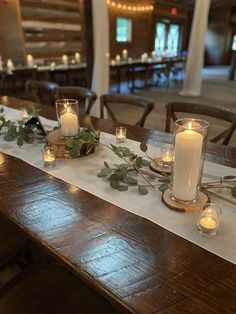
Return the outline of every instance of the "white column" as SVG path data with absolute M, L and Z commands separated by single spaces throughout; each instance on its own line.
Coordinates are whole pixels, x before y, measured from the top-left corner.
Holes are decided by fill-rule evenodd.
M 182 89 L 181 95 L 198 96 L 201 94 L 202 77 L 201 72 L 203 66 L 204 60 L 205 36 L 207 28 L 208 22 L 208 17 L 210 4 L 210 0 L 196 0 L 195 5 L 194 15 L 192 25 L 189 45 L 188 52 L 185 77 L 183 91 Z
M 92 83 L 92 90 L 97 93 L 98 99 L 94 105 L 92 106 L 90 114 L 99 117 L 100 115 L 100 102 L 99 97 L 103 94 L 108 93 L 109 89 L 109 58 L 106 56 L 109 51 L 109 27 L 108 12 L 106 2 L 106 0 L 92 0 L 93 27 L 94 47 L 94 61 Z

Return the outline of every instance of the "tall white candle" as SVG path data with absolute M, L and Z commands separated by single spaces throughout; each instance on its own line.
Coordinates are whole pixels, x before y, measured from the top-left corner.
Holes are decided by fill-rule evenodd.
M 27 63 L 28 67 L 34 67 L 34 59 L 32 55 L 30 54 L 28 54 L 27 57 Z
M 62 57 L 62 63 L 65 65 L 63 66 L 68 66 L 69 60 L 67 55 L 65 53 Z
M 195 199 L 197 195 L 197 188 L 201 171 L 202 161 L 202 157 L 203 135 L 191 129 L 191 123 L 188 129 L 183 131 L 176 134 L 175 143 L 174 163 L 172 187 L 172 195 L 177 199 L 185 201 L 191 201 Z
M 8 59 L 7 62 L 7 72 L 11 74 L 12 74 L 12 72 L 14 69 L 14 64 L 12 60 L 10 59 Z
M 61 135 L 64 136 L 69 137 L 76 136 L 78 133 L 79 123 L 77 114 L 70 112 L 70 109 L 68 108 L 66 113 L 62 114 L 60 117 Z
M 125 48 L 122 52 L 122 58 L 125 60 L 129 59 L 128 58 L 128 52 Z
M 116 55 L 116 62 L 119 63 L 121 59 L 120 56 L 121 55 Z
M 79 63 L 81 62 L 81 58 L 80 53 L 76 52 L 78 53 L 75 53 L 75 60 L 78 64 Z

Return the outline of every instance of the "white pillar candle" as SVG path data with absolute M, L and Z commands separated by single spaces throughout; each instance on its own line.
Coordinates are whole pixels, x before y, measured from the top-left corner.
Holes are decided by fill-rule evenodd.
M 34 59 L 32 55 L 30 54 L 28 54 L 27 57 L 27 63 L 28 67 L 34 67 Z
M 176 134 L 175 143 L 174 163 L 172 187 L 172 194 L 174 198 L 185 201 L 191 201 L 195 199 L 197 195 L 197 188 L 199 181 L 200 173 L 201 175 L 202 157 L 203 135 L 191 129 L 191 122 L 190 122 L 187 129 Z
M 78 117 L 76 113 L 72 113 L 68 107 L 67 112 L 66 112 L 60 116 L 60 123 L 61 131 L 61 135 L 67 137 L 72 137 L 77 135 L 78 134 L 79 124 Z
M 128 52 L 125 48 L 122 52 L 122 58 L 125 60 L 129 59 L 128 58 Z
M 68 57 L 65 53 L 62 57 L 62 64 L 63 62 L 64 66 L 68 66 L 69 60 L 68 61 Z
M 116 55 L 116 62 L 119 63 L 121 59 L 120 56 L 121 55 Z
M 10 59 L 8 59 L 7 62 L 7 72 L 11 74 L 12 74 L 12 72 L 14 68 L 14 64 L 12 60 Z
M 0 55 L 0 71 L 4 70 L 3 69 L 3 65 L 2 58 Z
M 81 58 L 80 53 L 76 52 L 78 53 L 75 53 L 75 60 L 77 63 L 81 63 Z

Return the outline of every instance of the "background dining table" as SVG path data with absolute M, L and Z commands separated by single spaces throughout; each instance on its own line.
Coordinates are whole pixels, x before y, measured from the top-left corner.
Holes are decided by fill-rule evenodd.
M 9 222 L 34 243 L 65 266 L 77 276 L 84 281 L 109 300 L 120 313 L 236 313 L 236 265 L 225 260 L 146 219 L 133 214 L 85 191 L 52 176 L 15 157 L 0 152 L 0 216 Z M 236 168 L 236 147 L 208 143 L 206 151 L 206 159 L 217 163 Z M 153 130 L 128 126 L 129 138 L 140 142 L 144 141 L 155 146 L 161 146 L 165 143 L 172 141 L 172 135 Z M 92 122 L 95 127 L 105 132 L 114 134 L 117 122 L 84 116 L 80 118 L 82 125 Z M 0 104 L 17 109 L 23 109 L 33 104 L 29 102 L 4 96 L 0 100 Z M 40 109 L 40 115 L 50 119 L 56 120 L 55 108 L 34 104 L 36 108 Z

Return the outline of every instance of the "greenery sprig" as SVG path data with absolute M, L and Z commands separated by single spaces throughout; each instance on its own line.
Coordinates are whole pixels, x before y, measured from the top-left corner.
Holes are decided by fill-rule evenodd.
M 140 146 L 141 151 L 145 153 L 144 157 L 133 153 L 129 148 L 121 146 L 116 146 L 112 144 L 108 145 L 102 144 L 123 160 L 123 163 L 119 164 L 109 165 L 105 160 L 104 166 L 101 170 L 97 175 L 99 177 L 105 178 L 113 189 L 117 190 L 121 192 L 126 191 L 132 186 L 136 186 L 140 195 L 145 195 L 149 193 L 149 188 L 155 189 L 157 186 L 162 191 L 168 187 L 168 183 L 170 179 L 168 175 L 157 175 L 142 168 L 149 166 L 149 161 L 145 159 L 149 156 L 146 153 L 147 149 L 147 145 L 145 143 L 141 143 Z M 159 183 L 152 181 L 158 179 Z

